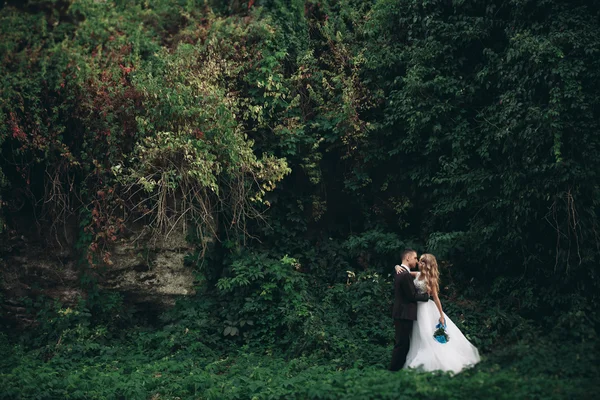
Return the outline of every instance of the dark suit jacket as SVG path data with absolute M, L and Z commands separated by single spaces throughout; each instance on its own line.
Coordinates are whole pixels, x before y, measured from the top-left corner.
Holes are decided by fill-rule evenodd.
M 430 296 L 426 293 L 422 294 L 417 293 L 411 274 L 409 273 L 403 268 L 401 272 L 396 274 L 394 278 L 394 292 L 393 319 L 399 319 L 416 320 L 417 312 L 417 301 L 428 301 Z

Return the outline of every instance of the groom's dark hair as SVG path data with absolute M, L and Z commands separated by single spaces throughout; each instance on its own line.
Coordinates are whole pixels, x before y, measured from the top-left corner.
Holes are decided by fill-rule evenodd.
M 402 262 L 407 255 L 414 252 L 415 254 L 416 252 L 416 251 L 410 248 L 407 248 L 403 250 L 400 255 L 400 261 Z

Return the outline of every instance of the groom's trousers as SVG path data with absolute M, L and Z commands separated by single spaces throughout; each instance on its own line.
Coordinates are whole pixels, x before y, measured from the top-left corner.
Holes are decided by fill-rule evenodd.
M 402 319 L 398 319 L 394 320 L 395 334 L 395 339 L 391 363 L 389 369 L 391 371 L 398 371 L 403 367 L 409 350 L 410 342 L 410 337 L 414 320 Z

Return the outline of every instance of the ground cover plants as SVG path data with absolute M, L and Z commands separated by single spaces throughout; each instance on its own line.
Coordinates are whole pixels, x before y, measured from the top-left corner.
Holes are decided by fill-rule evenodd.
M 0 4 L 0 267 L 14 256 L 13 237 L 44 249 L 67 248 L 79 274 L 76 287 L 84 294 L 67 304 L 39 294 L 35 275 L 24 278 L 25 291 L 6 290 L 15 279 L 4 276 L 0 296 L 0 399 L 324 399 L 593 398 L 598 391 L 598 298 L 600 129 L 600 6 L 581 1 L 269 0 L 244 1 L 188 0 L 166 1 L 27 0 Z M 483 362 L 456 376 L 409 371 L 393 374 L 387 371 L 393 336 L 390 314 L 393 268 L 405 246 L 434 253 L 440 262 L 442 303 L 446 312 L 481 351 Z M 195 295 L 180 298 L 174 308 L 146 309 L 132 305 L 127 293 L 104 291 L 98 277 L 114 262 L 114 245 L 135 239 L 150 242 L 181 230 L 189 246 L 184 263 L 194 274 Z M 21 321 L 10 312 L 18 302 Z

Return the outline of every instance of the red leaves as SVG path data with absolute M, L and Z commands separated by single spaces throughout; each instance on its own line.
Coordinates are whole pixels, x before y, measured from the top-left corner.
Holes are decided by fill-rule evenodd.
M 12 137 L 21 141 L 27 141 L 27 136 L 23 131 L 18 124 L 17 119 L 15 114 L 11 112 L 10 115 L 10 122 L 12 133 Z
M 199 129 L 194 129 L 193 133 L 196 138 L 199 139 L 203 139 L 204 137 L 204 132 L 203 132 Z
M 115 192 L 113 187 L 96 190 L 97 199 L 94 202 L 95 204 L 91 211 L 91 220 L 88 225 L 84 228 L 84 232 L 89 233 L 92 237 L 91 243 L 89 244 L 87 258 L 91 267 L 95 267 L 98 260 L 107 265 L 112 265 L 110 249 L 110 245 L 117 242 L 119 234 L 124 233 L 126 227 L 123 218 L 115 217 L 115 212 L 120 204 L 120 200 L 113 198 Z
M 126 67 L 120 64 L 119 65 L 120 68 L 126 76 L 128 74 L 134 69 L 131 67 Z
M 18 125 L 14 125 L 12 128 L 12 134 L 13 138 L 23 141 L 27 141 L 27 137 L 25 133 L 20 129 Z

